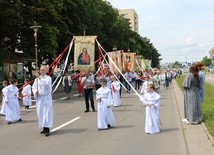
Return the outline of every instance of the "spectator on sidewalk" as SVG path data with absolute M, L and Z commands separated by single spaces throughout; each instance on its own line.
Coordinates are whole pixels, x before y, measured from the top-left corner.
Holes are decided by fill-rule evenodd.
M 204 70 L 205 68 L 204 63 L 202 62 L 196 62 L 196 64 L 199 68 L 199 73 L 200 85 L 199 89 L 200 103 L 203 104 L 204 100 L 204 89 L 205 79 L 206 75 Z
M 186 76 L 183 82 L 184 94 L 184 115 L 185 119 L 183 119 L 183 121 L 188 123 L 195 124 L 200 124 L 203 118 L 202 113 L 202 105 L 200 104 L 200 100 L 199 91 L 200 83 L 199 70 L 197 65 L 194 64 L 190 66 L 190 67 L 188 75 Z

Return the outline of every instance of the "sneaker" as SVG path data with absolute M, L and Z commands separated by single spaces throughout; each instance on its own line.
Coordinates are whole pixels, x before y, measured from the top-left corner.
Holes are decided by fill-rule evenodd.
M 190 124 L 190 123 L 187 119 L 183 119 L 182 121 L 188 123 L 186 124 Z

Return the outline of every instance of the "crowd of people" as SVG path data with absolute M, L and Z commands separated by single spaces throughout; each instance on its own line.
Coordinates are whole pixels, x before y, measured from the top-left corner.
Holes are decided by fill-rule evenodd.
M 160 123 L 159 108 L 161 100 L 161 96 L 159 92 L 161 85 L 164 89 L 168 89 L 174 78 L 179 78 L 182 73 L 172 70 L 163 69 L 161 70 L 155 69 L 151 71 L 135 71 L 137 72 L 129 71 L 115 74 L 107 70 L 104 74 L 98 73 L 93 73 L 89 71 L 82 72 L 78 71 L 72 76 L 67 72 L 65 72 L 62 80 L 62 84 L 65 93 L 66 99 L 70 98 L 71 87 L 74 80 L 76 80 L 79 97 L 84 96 L 85 102 L 85 113 L 90 112 L 90 107 L 93 112 L 97 112 L 97 124 L 98 130 L 104 130 L 116 126 L 116 123 L 112 109 L 112 106 L 117 107 L 121 106 L 122 89 L 124 89 L 126 93 L 131 93 L 134 88 L 137 91 L 141 94 L 141 100 L 146 107 L 145 126 L 145 132 L 149 134 L 160 133 Z M 39 73 L 31 86 L 29 79 L 25 79 L 25 83 L 21 92 L 24 106 L 26 110 L 32 105 L 31 98 L 32 93 L 36 101 L 36 106 L 39 128 L 42 128 L 41 134 L 45 134 L 45 136 L 50 136 L 50 128 L 53 127 L 53 116 L 52 93 L 52 81 L 51 77 L 47 75 L 48 69 L 46 66 L 41 66 Z M 203 119 L 202 111 L 201 107 L 204 100 L 204 83 L 205 75 L 203 72 L 203 64 L 200 62 L 191 66 L 188 74 L 183 82 L 183 86 L 185 90 L 184 96 L 185 100 L 184 101 L 185 117 L 184 121 L 190 124 L 200 124 Z M 8 124 L 21 121 L 20 112 L 20 107 L 18 99 L 19 98 L 19 90 L 17 87 L 17 80 L 11 78 L 9 85 L 7 81 L 3 81 L 2 98 L 1 115 L 4 116 Z M 97 107 L 95 105 L 93 89 L 96 89 L 96 102 L 98 102 Z

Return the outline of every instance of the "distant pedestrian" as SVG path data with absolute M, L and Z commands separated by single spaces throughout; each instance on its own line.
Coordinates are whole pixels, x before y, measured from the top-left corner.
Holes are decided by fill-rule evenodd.
M 65 74 L 62 81 L 62 84 L 64 88 L 65 96 L 66 94 L 66 99 L 70 99 L 69 92 L 70 94 L 72 83 L 71 77 L 68 73 L 68 72 L 63 73 Z
M 5 97 L 6 93 L 5 95 L 6 91 L 7 88 L 6 88 L 8 85 L 8 81 L 3 81 L 2 83 L 3 89 L 1 90 L 2 92 L 2 102 L 0 114 L 1 116 L 5 116 L 6 115 L 5 106 Z
M 18 99 L 19 95 L 19 89 L 17 87 L 18 81 L 15 79 L 11 79 L 10 81 L 10 85 L 7 87 L 5 95 L 5 104 L 6 102 L 5 106 L 6 114 L 5 120 L 6 120 L 8 124 L 10 124 L 14 122 L 17 122 L 22 121 L 20 114 L 20 107 Z
M 204 70 L 205 68 L 204 63 L 202 62 L 196 62 L 196 64 L 199 68 L 199 73 L 200 85 L 199 89 L 200 103 L 203 104 L 204 100 L 204 89 L 205 79 L 206 75 Z
M 43 130 L 39 133 L 44 134 L 46 135 L 44 136 L 49 136 L 50 134 L 50 128 L 53 127 L 53 112 L 52 93 L 52 81 L 51 77 L 46 74 L 48 72 L 48 68 L 45 66 L 41 66 L 40 71 L 40 75 L 38 74 L 36 79 L 34 81 L 32 88 L 33 93 L 36 100 L 36 107 L 37 111 L 39 128 L 43 128 Z
M 111 90 L 106 86 L 106 81 L 107 80 L 103 79 L 101 81 L 101 88 L 99 88 L 96 92 L 96 99 L 98 102 L 97 111 L 97 118 L 98 130 L 105 130 L 116 125 L 114 116 L 111 108 L 112 102 Z
M 77 74 L 78 74 L 76 78 L 77 84 L 77 89 L 79 94 L 79 98 L 80 97 L 84 96 L 84 90 L 83 86 L 85 85 L 81 84 L 81 82 L 83 77 L 83 73 L 81 73 L 78 69 Z
M 151 134 L 158 133 L 160 132 L 160 128 L 159 126 L 160 122 L 159 113 L 160 100 L 161 96 L 157 93 L 154 90 L 154 85 L 149 82 L 147 88 L 147 92 L 144 96 L 143 94 L 142 100 L 145 106 L 146 106 L 146 110 L 145 127 L 145 131 L 147 134 Z
M 29 82 L 31 81 L 27 78 L 26 78 L 24 82 L 25 82 L 25 86 L 23 88 L 21 94 L 22 92 L 23 98 L 23 104 L 25 107 L 25 109 L 29 109 L 29 105 L 30 107 L 32 105 L 31 94 L 32 94 L 31 91 L 31 86 Z
M 200 83 L 199 70 L 197 65 L 194 64 L 190 66 L 188 75 L 186 76 L 184 82 L 183 80 L 184 96 L 184 115 L 185 119 L 182 120 L 185 121 L 185 122 L 193 124 L 200 124 L 203 118 L 202 111 L 202 105 L 200 104 L 200 100 L 199 91 Z
M 93 76 L 91 74 L 90 76 L 90 71 L 87 71 L 85 77 L 82 78 L 81 84 L 84 85 L 84 92 L 85 100 L 86 108 L 85 112 L 89 112 L 89 99 L 91 103 L 91 107 L 93 111 L 94 113 L 95 111 L 95 109 L 93 95 L 93 88 L 95 85 L 95 81 Z

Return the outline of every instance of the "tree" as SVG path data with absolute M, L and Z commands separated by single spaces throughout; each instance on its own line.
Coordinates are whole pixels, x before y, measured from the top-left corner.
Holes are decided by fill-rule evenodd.
M 206 56 L 205 56 L 202 61 L 206 67 L 211 65 L 212 61 L 211 59 L 210 59 Z

